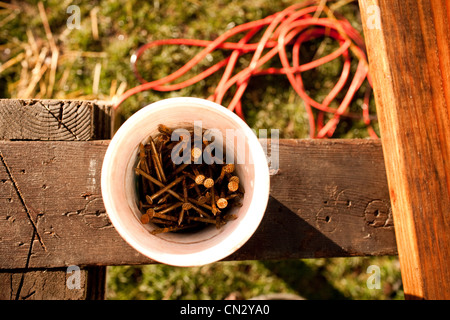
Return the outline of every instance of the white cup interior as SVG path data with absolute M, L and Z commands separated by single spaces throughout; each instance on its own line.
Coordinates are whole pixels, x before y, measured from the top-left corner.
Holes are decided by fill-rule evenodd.
M 269 194 L 269 172 L 266 157 L 257 138 L 251 129 L 237 116 L 225 108 L 212 102 L 196 98 L 171 98 L 154 103 L 142 109 L 131 117 L 119 128 L 111 142 L 106 153 L 102 170 L 102 194 L 108 216 L 116 229 L 125 240 L 138 251 L 152 259 L 163 263 L 180 266 L 190 266 L 207 264 L 224 258 L 234 252 L 246 242 L 257 228 L 265 212 Z M 146 141 L 150 135 L 156 136 L 158 123 L 171 127 L 193 127 L 195 121 L 200 121 L 204 129 L 218 129 L 226 141 L 227 152 L 232 152 L 237 160 L 236 172 L 245 191 L 242 206 L 230 209 L 238 218 L 228 222 L 219 229 L 211 226 L 195 232 L 179 233 L 162 233 L 154 235 L 150 233 L 156 226 L 151 223 L 144 225 L 139 220 L 141 213 L 138 207 L 135 170 L 139 144 Z M 230 129 L 234 129 L 235 136 L 230 136 Z M 241 158 L 244 151 L 245 159 Z M 238 141 L 244 141 L 241 146 Z

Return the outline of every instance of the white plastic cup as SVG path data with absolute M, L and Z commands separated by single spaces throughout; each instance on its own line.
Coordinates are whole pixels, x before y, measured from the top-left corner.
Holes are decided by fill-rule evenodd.
M 254 233 L 263 217 L 268 202 L 270 182 L 268 164 L 262 147 L 253 131 L 235 114 L 222 106 L 207 100 L 196 98 L 171 98 L 153 103 L 141 109 L 128 119 L 118 130 L 111 141 L 104 158 L 101 181 L 103 201 L 108 215 L 115 228 L 125 241 L 142 254 L 155 261 L 173 266 L 196 266 L 208 264 L 225 258 L 242 246 Z M 245 147 L 245 161 L 236 165 L 236 172 L 245 191 L 241 207 L 233 207 L 231 213 L 235 213 L 238 219 L 229 221 L 219 229 L 212 226 L 190 233 L 162 233 L 154 235 L 149 232 L 157 228 L 151 223 L 143 225 L 140 221 L 141 212 L 138 207 L 136 180 L 134 169 L 137 163 L 139 144 L 147 141 L 148 137 L 156 135 L 158 123 L 172 128 L 193 126 L 194 121 L 201 121 L 203 129 L 219 129 L 225 139 L 227 129 L 232 129 L 244 135 Z M 237 142 L 233 150 L 236 159 Z M 227 146 L 227 152 L 231 151 Z

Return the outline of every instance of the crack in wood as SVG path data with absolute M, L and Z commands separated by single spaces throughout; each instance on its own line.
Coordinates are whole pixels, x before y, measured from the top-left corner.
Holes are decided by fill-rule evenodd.
M 64 106 L 62 105 L 60 105 L 58 120 L 58 129 L 60 129 L 62 124 L 63 124 L 63 116 Z
M 22 300 L 26 300 L 36 293 L 36 291 L 34 290 L 32 291 L 28 294 L 26 296 L 22 297 Z
M 25 271 L 21 273 L 21 276 L 19 284 L 17 290 L 15 300 L 17 300 L 20 298 L 20 294 L 23 286 L 25 274 L 29 266 L 29 262 L 31 258 L 32 250 L 35 237 L 37 233 L 35 229 L 33 229 L 33 233 L 32 235 L 30 244 L 29 249 L 27 255 L 25 266 Z
M 46 104 L 41 104 L 58 122 L 58 130 L 61 126 L 61 125 L 71 134 L 72 134 L 77 141 L 79 141 L 80 140 L 78 136 L 62 121 L 63 116 L 60 108 L 60 116 L 55 115 Z M 63 106 L 60 107 L 63 108 Z
M 10 274 L 10 295 L 9 300 L 11 301 L 13 298 L 13 275 L 15 274 L 11 273 Z
M 38 231 L 35 221 L 33 221 L 30 208 L 27 205 L 18 185 L 16 180 L 14 178 L 10 169 L 7 164 L 2 152 L 0 150 L 0 159 L 2 162 L 4 166 L 16 192 L 20 200 L 29 220 L 33 227 L 34 232 L 35 232 L 42 247 L 45 251 L 47 251 L 46 247 Z
M 31 214 L 32 210 L 34 214 L 35 210 L 30 207 L 26 204 L 25 200 L 16 180 L 14 178 L 12 174 L 11 170 L 7 164 L 2 152 L 0 150 L 0 158 L 5 168 L 11 182 L 27 215 L 27 216 L 33 227 L 33 231 L 30 242 L 23 272 L 21 272 L 19 282 L 15 296 L 15 300 L 19 300 L 21 295 L 22 290 L 24 283 L 25 275 L 29 267 L 30 261 L 32 254 L 33 246 L 36 236 L 37 236 L 40 243 L 44 250 L 47 251 L 47 249 L 37 229 L 37 223 L 39 218 L 41 214 L 36 214 L 36 222 L 33 221 Z M 11 278 L 11 288 L 10 299 L 14 298 L 13 297 L 13 287 L 12 276 Z M 14 223 L 15 218 L 7 215 L 6 220 Z M 32 296 L 35 292 L 31 292 L 21 299 L 27 299 Z M 18 245 L 20 247 L 24 245 L 24 242 L 19 242 Z

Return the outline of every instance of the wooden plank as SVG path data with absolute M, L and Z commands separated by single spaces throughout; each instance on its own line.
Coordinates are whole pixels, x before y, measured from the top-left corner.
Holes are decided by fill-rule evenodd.
M 77 268 L 76 265 L 74 269 L 68 268 L 55 268 L 43 270 L 24 270 L 18 269 L 12 270 L 0 271 L 0 300 L 99 300 L 104 299 L 105 289 L 105 278 L 106 267 L 97 267 Z
M 96 101 L 39 100 L 0 99 L 0 139 L 11 140 L 87 140 L 111 138 L 111 109 L 107 103 Z M 70 288 L 66 285 L 67 269 L 29 269 L 29 258 L 22 268 L 0 273 L 0 294 L 2 299 L 104 299 L 106 266 L 96 266 L 80 270 L 79 288 Z M 34 229 L 30 232 L 31 240 L 31 249 L 35 239 L 39 239 Z M 33 210 L 28 208 L 24 199 L 20 199 L 23 206 L 27 208 L 29 215 Z
M 450 201 L 450 75 L 450 2 L 441 0 L 360 0 L 362 17 L 375 93 L 393 210 L 404 289 L 406 298 L 433 299 L 450 299 L 450 221 L 449 217 Z
M 65 269 L 52 269 L 50 270 L 29 270 L 25 271 L 19 270 L 10 270 L 7 272 L 0 272 L 0 297 L 1 300 L 58 300 L 62 299 L 67 300 L 82 300 L 86 299 L 86 287 L 81 285 L 72 287 L 66 285 L 67 280 L 70 275 Z M 84 270 L 80 271 L 80 283 L 86 282 L 87 272 Z
M 110 138 L 111 134 L 111 123 L 110 106 L 103 102 L 95 101 L 44 100 L 0 99 L 0 140 L 47 140 L 60 141 L 69 140 L 82 141 L 104 139 Z
M 226 259 L 273 259 L 396 254 L 395 238 L 390 209 L 389 197 L 380 142 L 368 140 L 281 140 L 279 146 L 279 171 L 271 177 L 271 195 L 267 212 L 257 232 L 240 250 Z M 0 164 L 0 269 L 33 268 L 96 265 L 144 264 L 153 262 L 131 248 L 118 234 L 109 221 L 102 202 L 100 186 L 101 165 L 109 141 L 64 142 L 2 141 L 0 148 L 8 168 Z M 36 227 L 36 236 L 32 239 L 33 223 Z M 21 198 L 16 189 L 21 191 Z

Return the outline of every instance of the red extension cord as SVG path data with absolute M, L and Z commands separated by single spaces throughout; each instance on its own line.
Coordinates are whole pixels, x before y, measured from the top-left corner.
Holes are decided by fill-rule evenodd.
M 244 119 L 242 108 L 241 99 L 252 76 L 272 74 L 285 75 L 296 92 L 304 101 L 309 120 L 310 138 L 326 138 L 332 136 L 342 116 L 361 119 L 361 115 L 348 112 L 349 105 L 366 78 L 371 83 L 368 74 L 368 64 L 363 40 L 359 33 L 343 18 L 337 19 L 332 14 L 325 18 L 317 18 L 313 16 L 328 7 L 312 5 L 316 1 L 308 1 L 303 3 L 294 5 L 263 19 L 243 24 L 230 29 L 213 41 L 186 39 L 170 39 L 153 41 L 140 47 L 131 59 L 133 71 L 142 84 L 125 92 L 114 105 L 115 110 L 125 100 L 135 94 L 146 90 L 167 91 L 178 90 L 194 84 L 225 67 L 222 77 L 213 94 L 208 99 L 221 104 L 225 94 L 236 85 L 233 98 L 227 108 Z M 202 47 L 205 48 L 174 73 L 160 79 L 148 82 L 139 74 L 136 64 L 140 57 L 147 49 L 163 45 L 182 45 Z M 344 63 L 340 78 L 328 95 L 321 103 L 311 98 L 304 89 L 301 73 L 318 67 L 339 57 L 343 57 Z M 300 48 L 303 43 L 319 37 L 329 37 L 339 42 L 339 48 L 331 54 L 301 65 L 299 63 Z M 169 84 L 183 75 L 216 49 L 232 51 L 230 56 L 191 78 L 180 83 Z M 359 60 L 357 69 L 345 95 L 338 108 L 330 108 L 330 104 L 342 90 L 349 80 L 351 59 L 349 51 Z M 369 101 L 371 94 L 371 87 L 366 92 L 362 109 L 362 117 L 369 133 L 372 138 L 379 138 L 372 127 L 369 112 Z M 253 51 L 253 56 L 249 66 L 233 75 L 234 69 L 239 56 Z M 266 63 L 277 55 L 282 63 L 282 68 L 262 68 Z M 258 43 L 248 43 L 259 31 L 264 31 Z M 242 33 L 242 38 L 237 42 L 227 42 L 227 39 Z M 287 48 L 292 49 L 292 62 L 288 61 Z M 330 113 L 334 116 L 325 123 L 324 113 Z M 315 120 L 312 108 L 319 110 Z

